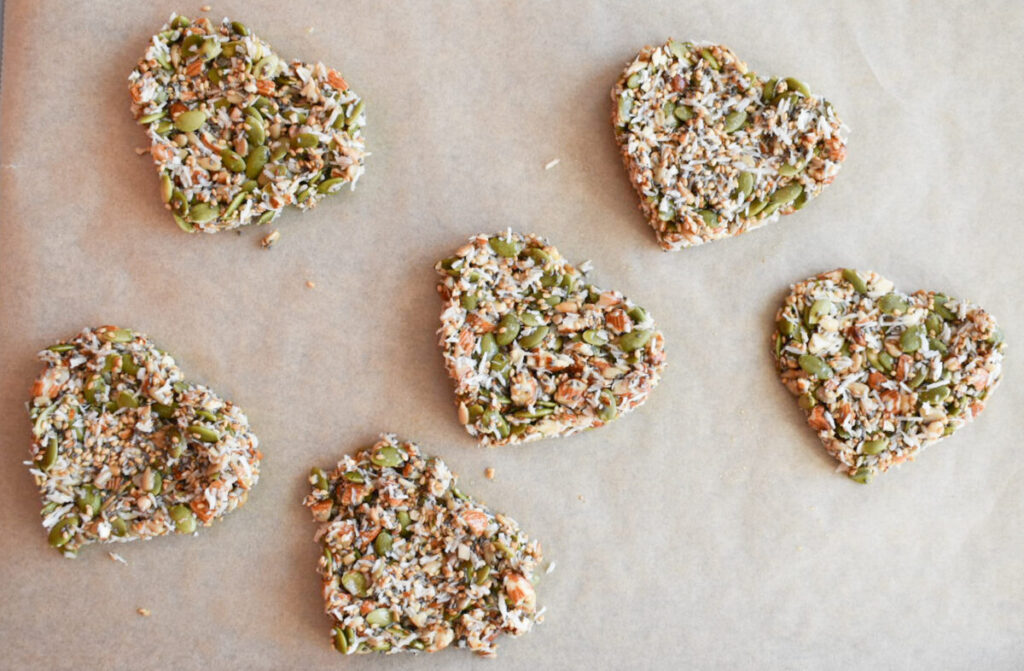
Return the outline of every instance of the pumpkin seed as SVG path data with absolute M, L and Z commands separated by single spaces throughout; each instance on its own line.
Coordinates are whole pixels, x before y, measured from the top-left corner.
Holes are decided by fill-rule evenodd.
M 737 110 L 730 113 L 725 117 L 723 129 L 725 133 L 731 133 L 735 132 L 741 128 L 747 120 L 747 113 L 743 110 Z
M 189 110 L 178 115 L 174 122 L 174 127 L 183 132 L 193 132 L 199 129 L 205 122 L 207 118 L 206 114 L 201 110 Z
M 831 378 L 833 374 L 831 367 L 821 358 L 817 356 L 808 354 L 803 354 L 798 357 L 798 364 L 805 372 L 820 380 L 826 380 Z

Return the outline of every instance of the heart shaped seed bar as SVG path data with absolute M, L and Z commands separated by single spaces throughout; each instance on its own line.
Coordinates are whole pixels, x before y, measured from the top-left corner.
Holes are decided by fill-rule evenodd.
M 315 537 L 324 547 L 317 567 L 322 577 L 326 612 L 335 620 L 333 638 L 336 649 L 344 654 L 415 651 L 435 652 L 453 644 L 486 656 L 496 655 L 496 638 L 503 633 L 518 637 L 544 618 L 536 608 L 534 571 L 542 557 L 539 542 L 530 541 L 514 520 L 477 503 L 456 488 L 456 478 L 441 459 L 426 457 L 414 443 L 398 441 L 394 435 L 384 435 L 378 443 L 352 457 L 345 456 L 330 473 L 314 467 L 310 477 L 312 492 L 305 500 L 319 526 Z
M 777 367 L 784 385 L 798 398 L 810 425 L 853 480 L 863 483 L 894 465 L 914 458 L 918 451 L 952 433 L 980 414 L 990 393 L 1002 378 L 1003 336 L 993 317 L 976 305 L 938 293 L 922 291 L 907 295 L 894 289 L 893 283 L 874 273 L 839 268 L 794 285 L 778 313 L 774 344 Z
M 175 16 L 153 39 L 129 80 L 133 115 L 146 129 L 151 143 L 150 152 L 159 171 L 162 197 L 182 230 L 212 232 L 271 221 L 288 204 L 307 210 L 346 184 L 354 187 L 363 170 L 365 147 L 359 130 L 365 122 L 363 103 L 338 72 L 321 64 L 287 63 L 242 24 L 226 19 L 217 27 L 205 17 L 193 21 L 183 16 Z
M 846 154 L 843 126 L 829 102 L 811 93 L 804 83 L 794 78 L 764 80 L 751 71 L 725 45 L 669 41 L 661 47 L 645 47 L 623 73 L 612 90 L 614 130 L 631 182 L 640 196 L 640 206 L 654 230 L 659 244 L 666 250 L 678 250 L 752 230 L 800 209 L 834 179 Z
M 569 434 L 603 425 L 642 404 L 659 381 L 665 362 L 663 337 L 647 312 L 616 291 L 604 291 L 587 282 L 585 276 L 562 258 L 557 249 L 538 236 L 508 233 L 491 237 L 480 234 L 435 267 L 443 278 L 438 287 L 443 301 L 439 339 L 448 372 L 455 382 L 459 421 L 485 445 L 501 445 Z
M 96 542 L 122 542 L 176 532 L 190 534 L 243 504 L 258 479 L 261 454 L 243 411 L 205 387 L 187 382 L 171 356 L 150 344 L 144 335 L 111 326 L 83 330 L 76 338 L 52 346 L 38 353 L 46 367 L 33 385 L 30 415 L 33 423 L 32 461 L 28 462 L 43 500 L 42 523 L 49 533 L 49 544 L 72 558 L 83 545 Z

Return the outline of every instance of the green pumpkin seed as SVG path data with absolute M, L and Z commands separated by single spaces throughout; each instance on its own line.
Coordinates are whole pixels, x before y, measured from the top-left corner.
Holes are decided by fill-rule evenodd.
M 861 484 L 868 484 L 873 478 L 872 470 L 866 467 L 862 467 L 857 469 L 854 473 L 849 475 L 850 479 Z
M 386 627 L 393 623 L 393 619 L 389 610 L 385 608 L 377 608 L 366 615 L 365 618 L 366 623 L 375 627 Z
M 944 321 L 941 316 L 931 310 L 926 317 L 924 322 L 927 330 L 929 333 L 937 335 L 941 333 L 944 325 Z
M 945 306 L 946 304 L 955 300 L 943 294 L 935 294 L 933 298 L 933 310 L 943 319 L 947 321 L 954 321 L 957 317 L 955 313 Z
M 603 390 L 599 395 L 600 409 L 599 407 L 598 416 L 602 421 L 606 422 L 610 421 L 616 417 L 618 413 L 617 406 L 617 400 L 614 394 L 608 390 Z
M 680 121 L 683 122 L 693 119 L 695 115 L 694 111 L 690 107 L 683 105 L 677 105 L 673 112 L 674 117 Z
M 768 206 L 768 200 L 754 200 L 747 206 L 747 216 L 751 218 L 755 217 L 759 214 Z
M 289 147 L 287 143 L 283 142 L 278 142 L 273 145 L 269 159 L 270 162 L 275 163 L 281 160 L 289 152 Z
M 50 346 L 46 348 L 47 350 L 59 353 L 70 351 L 75 349 L 75 345 L 62 343 Z
M 186 132 L 193 132 L 199 129 L 205 122 L 207 118 L 206 114 L 201 110 L 190 110 L 180 114 L 174 121 L 174 125 L 179 131 Z
M 867 286 L 864 280 L 860 276 L 857 270 L 851 268 L 847 268 L 842 271 L 842 278 L 850 283 L 857 292 L 863 294 L 867 293 Z
M 125 536 L 127 532 L 127 524 L 125 520 L 119 516 L 117 516 L 110 520 L 109 521 L 111 527 L 111 531 L 114 536 L 121 537 Z
M 884 439 L 867 440 L 862 444 L 861 453 L 869 455 L 877 455 L 887 450 L 889 446 L 889 440 L 882 438 Z
M 521 324 L 517 317 L 512 313 L 507 313 L 500 321 L 495 340 L 497 345 L 503 347 L 512 343 L 518 335 L 521 328 Z
M 489 577 L 490 573 L 490 567 L 486 564 L 476 569 L 473 575 L 474 577 L 474 583 L 477 585 L 482 585 L 486 582 Z
M 524 336 L 519 339 L 519 344 L 522 349 L 527 350 L 532 349 L 540 344 L 547 335 L 550 330 L 548 326 L 538 326 L 529 334 Z
M 249 31 L 246 26 L 242 23 L 238 21 L 232 21 L 230 25 L 233 32 L 244 37 L 249 35 Z
M 243 191 L 238 193 L 232 200 L 222 215 L 222 218 L 229 219 L 240 206 L 244 200 L 249 194 Z
M 510 428 L 506 420 L 497 410 L 490 408 L 485 411 L 481 417 L 481 426 L 487 429 L 487 432 L 496 431 L 501 438 L 507 438 L 510 432 Z
M 48 536 L 48 541 L 51 546 L 55 548 L 61 548 L 69 542 L 80 524 L 80 519 L 74 515 L 70 515 L 62 518 L 52 527 Z
M 382 530 L 377 536 L 374 541 L 374 546 L 377 556 L 382 557 L 388 554 L 393 549 L 393 538 L 389 532 Z
M 905 313 L 909 307 L 907 301 L 897 294 L 890 293 L 883 296 L 879 299 L 879 309 L 884 313 L 888 314 Z
M 639 324 L 645 322 L 649 316 L 643 307 L 638 306 L 634 306 L 626 312 L 634 323 Z
M 365 479 L 363 475 L 358 471 L 347 471 L 341 477 L 346 481 L 352 483 L 361 484 L 365 484 Z
M 499 352 L 492 357 L 491 359 L 489 368 L 491 373 L 498 375 L 505 375 L 507 372 L 511 362 L 508 356 Z
M 118 408 L 139 408 L 139 403 L 136 397 L 128 391 L 120 391 L 117 397 L 116 401 Z
M 717 228 L 721 225 L 717 213 L 707 209 L 702 209 L 697 211 L 697 214 L 701 217 L 707 227 L 712 228 Z
M 618 345 L 625 353 L 633 352 L 645 347 L 651 339 L 654 331 L 646 329 L 637 329 L 619 337 Z
M 776 190 L 769 198 L 769 204 L 781 207 L 794 201 L 803 191 L 803 185 L 796 183 L 792 183 Z
M 160 472 L 154 470 L 153 475 L 153 484 L 149 491 L 151 493 L 155 495 L 159 495 L 163 489 L 163 477 Z
M 779 175 L 785 177 L 792 177 L 802 172 L 806 166 L 806 161 L 801 161 L 795 164 L 786 164 L 779 167 L 778 172 Z
M 912 353 L 917 351 L 921 348 L 925 341 L 925 336 L 923 327 L 919 326 L 915 326 L 907 329 L 900 335 L 900 348 L 907 353 Z
M 92 485 L 85 485 L 75 498 L 75 504 L 79 511 L 90 517 L 96 516 L 100 512 L 101 500 L 100 495 Z
M 799 325 L 785 317 L 784 317 L 777 321 L 777 327 L 780 333 L 788 337 L 791 337 L 797 333 Z
M 411 518 L 408 512 L 404 510 L 401 510 L 396 513 L 396 518 L 400 525 L 401 529 L 403 533 L 407 531 L 408 527 L 411 526 L 412 522 Z
M 336 627 L 333 630 L 333 640 L 335 649 L 342 654 L 347 655 L 349 651 L 349 646 L 348 641 L 343 630 Z
M 745 171 L 740 173 L 737 178 L 738 182 L 736 197 L 741 201 L 745 200 L 753 191 L 754 187 L 754 174 Z
M 913 389 L 917 389 L 925 380 L 928 372 L 927 368 L 921 367 L 907 385 Z
M 583 341 L 593 346 L 598 347 L 606 345 L 609 341 L 608 337 L 598 330 L 590 329 L 583 332 L 582 337 Z
M 810 91 L 806 84 L 796 78 L 788 77 L 785 80 L 789 91 L 797 92 L 807 97 L 811 95 Z
M 371 462 L 380 467 L 386 467 L 395 468 L 404 463 L 406 457 L 401 451 L 394 447 L 389 445 L 385 445 L 375 452 L 370 458 Z
M 46 450 L 45 451 L 36 462 L 37 467 L 44 472 L 49 470 L 55 463 L 58 452 L 58 441 L 55 436 L 48 441 Z
M 486 333 L 481 338 L 480 344 L 481 354 L 485 356 L 493 354 L 497 352 L 498 348 L 495 337 L 493 333 Z
M 829 365 L 821 358 L 817 356 L 808 354 L 803 354 L 798 357 L 798 364 L 805 372 L 820 380 L 826 380 L 832 378 L 833 372 Z
M 818 299 L 809 307 L 807 322 L 810 325 L 814 325 L 819 323 L 822 317 L 829 315 L 832 311 L 833 305 L 828 299 Z
M 361 573 L 357 571 L 350 571 L 343 574 L 341 581 L 343 587 L 351 594 L 358 597 L 366 597 L 368 584 L 365 576 Z
M 778 79 L 776 78 L 771 78 L 764 86 L 762 93 L 762 98 L 763 102 L 769 102 L 773 99 L 777 87 Z
M 197 224 L 202 224 L 207 223 L 217 218 L 219 214 L 219 208 L 206 203 L 197 203 L 191 206 L 188 217 L 191 222 Z
M 881 369 L 885 372 L 891 374 L 893 371 L 895 362 L 892 356 L 887 352 L 883 351 L 878 354 L 878 362 Z
M 220 440 L 220 434 L 216 430 L 197 424 L 193 424 L 188 427 L 188 431 L 199 438 L 202 442 L 215 443 Z
M 196 514 L 187 506 L 182 504 L 173 505 L 169 510 L 169 514 L 175 524 L 176 533 L 187 534 L 191 534 L 196 530 L 197 522 Z
M 164 419 L 169 419 L 174 415 L 175 409 L 175 405 L 166 405 L 158 403 L 153 403 L 152 406 L 153 411 L 160 417 Z
M 642 76 L 640 72 L 636 72 L 628 77 L 626 84 L 627 88 L 631 89 L 635 89 L 639 86 L 641 82 Z
M 705 48 L 700 51 L 700 55 L 709 65 L 713 70 L 719 71 L 721 66 L 715 57 L 714 57 L 709 49 Z
M 327 194 L 327 193 L 339 190 L 341 185 L 345 182 L 345 178 L 341 177 L 326 179 L 317 186 L 317 192 L 321 194 Z
M 359 119 L 364 109 L 364 101 L 360 99 L 355 105 L 350 113 L 344 117 L 344 125 L 352 129 L 358 128 Z M 339 115 L 339 119 L 341 119 L 341 115 Z
M 270 149 L 263 144 L 252 149 L 249 153 L 246 159 L 246 169 L 245 174 L 250 179 L 256 179 L 260 174 L 269 159 Z
M 943 385 L 926 390 L 919 393 L 918 398 L 921 403 L 926 403 L 933 406 L 940 404 L 950 395 L 950 390 L 948 386 Z
M 478 297 L 474 294 L 463 294 L 460 299 L 460 303 L 463 309 L 470 311 L 474 310 L 477 306 L 478 302 Z
M 501 257 L 510 258 L 516 257 L 521 250 L 521 246 L 518 240 L 507 240 L 502 237 L 493 237 L 489 239 L 488 243 L 492 250 Z
M 302 148 L 311 148 L 317 146 L 319 143 L 319 138 L 316 134 L 310 133 L 300 133 L 293 139 L 292 143 L 293 147 Z
M 329 488 L 329 482 L 326 473 L 320 467 L 313 467 L 311 470 L 310 476 L 313 481 L 314 488 L 323 491 L 327 491 Z
M 223 165 L 229 170 L 236 173 L 240 173 L 246 170 L 246 164 L 240 155 L 230 149 L 226 148 L 221 150 L 220 155 Z
M 743 110 L 737 110 L 730 113 L 725 117 L 723 129 L 725 133 L 731 133 L 735 132 L 741 128 L 747 120 L 747 113 Z

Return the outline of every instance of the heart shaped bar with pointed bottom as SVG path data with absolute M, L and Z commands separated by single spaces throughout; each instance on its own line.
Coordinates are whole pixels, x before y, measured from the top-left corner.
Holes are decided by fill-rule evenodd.
M 443 302 L 439 340 L 448 372 L 455 382 L 459 421 L 486 446 L 517 443 L 599 427 L 644 403 L 659 380 L 665 364 L 663 337 L 648 313 L 618 292 L 597 288 L 540 236 L 508 233 L 493 236 L 479 235 L 435 266 L 443 278 L 438 287 Z
M 542 559 L 539 542 L 531 541 L 512 518 L 493 512 L 461 492 L 444 460 L 424 456 L 417 445 L 384 434 L 379 442 L 351 457 L 346 455 L 330 473 L 313 467 L 310 478 L 312 492 L 305 500 L 319 526 L 315 537 L 324 547 L 317 566 L 322 578 L 326 612 L 334 619 L 333 642 L 342 654 L 415 651 L 435 652 L 449 646 L 466 647 L 483 656 L 495 656 L 499 634 L 522 635 L 543 619 L 536 607 L 534 570 Z
M 765 80 L 754 73 L 725 45 L 669 41 L 664 46 L 644 48 L 628 66 L 612 90 L 615 135 L 631 181 L 640 197 L 640 206 L 664 250 L 676 250 L 744 233 L 800 209 L 833 181 L 846 154 L 843 127 L 830 103 L 811 93 L 804 83 L 794 78 Z
M 213 232 L 271 221 L 288 204 L 306 210 L 345 185 L 353 187 L 362 173 L 366 152 L 360 129 L 364 124 L 363 103 L 337 71 L 320 64 L 287 63 L 242 23 L 225 19 L 218 27 L 205 17 L 193 21 L 183 16 L 176 16 L 152 39 L 141 61 L 129 77 L 132 115 L 147 128 L 151 154 L 160 175 L 161 195 L 181 229 Z
M 773 343 L 777 366 L 783 383 L 798 398 L 811 426 L 851 478 L 863 483 L 894 465 L 913 459 L 921 449 L 947 436 L 978 416 L 1002 375 L 1004 338 L 993 317 L 980 307 L 930 290 L 907 294 L 897 291 L 892 282 L 874 273 L 839 268 L 794 285 L 777 315 Z
M 171 356 L 153 346 L 143 334 L 111 326 L 83 330 L 75 339 L 51 346 L 38 354 L 46 366 L 33 385 L 30 415 L 33 423 L 32 461 L 27 462 L 42 495 L 42 524 L 48 531 L 50 545 L 73 557 L 81 546 L 96 542 L 122 542 L 176 532 L 190 534 L 243 504 L 258 480 L 261 457 L 257 437 L 250 432 L 247 418 L 239 408 L 207 388 L 187 381 Z

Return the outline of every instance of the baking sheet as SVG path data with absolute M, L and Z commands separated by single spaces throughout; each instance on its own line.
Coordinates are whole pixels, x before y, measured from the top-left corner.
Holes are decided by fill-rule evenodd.
M 126 78 L 148 40 L 174 9 L 195 15 L 200 4 L 7 0 L 0 119 L 0 570 L 0 668 L 483 668 L 1020 668 L 1024 663 L 1024 468 L 1016 452 L 1024 400 L 1021 229 L 1021 92 L 1015 78 L 1024 14 L 1019 3 L 859 2 L 215 2 L 210 16 L 240 18 L 283 55 L 330 63 L 367 99 L 369 160 L 358 190 L 331 198 L 309 214 L 287 211 L 276 224 L 282 240 L 268 252 L 257 243 L 270 228 L 192 237 L 182 234 L 161 207 L 142 132 L 129 116 Z M 39 349 L 88 325 L 131 325 L 174 354 L 188 375 L 242 405 L 263 443 L 263 476 L 247 505 L 197 537 L 88 548 L 73 562 L 50 550 L 38 521 L 38 498 L 24 465 L 31 433 L 24 408 Z M 558 566 L 537 588 L 548 619 L 523 639 L 504 639 L 496 663 L 454 649 L 430 656 L 339 658 L 328 643 L 330 621 L 321 611 L 312 520 L 301 504 L 308 470 L 372 442 L 380 431 L 395 431 L 445 458 L 461 476 L 463 489 L 516 518 Z M 649 309 L 665 333 L 670 368 L 645 407 L 608 427 L 575 437 L 495 450 L 479 449 L 458 424 L 434 334 L 439 306 L 432 265 L 474 233 L 506 228 L 545 234 L 573 261 L 592 260 L 597 284 L 618 288 Z M 636 207 L 609 128 L 609 88 L 638 48 L 669 37 L 721 40 L 764 75 L 797 75 L 831 99 L 850 129 L 849 158 L 834 185 L 798 215 L 736 239 L 673 254 L 661 252 Z M 930 287 L 979 302 L 999 318 L 1009 343 L 1005 381 L 978 422 L 865 488 L 832 473 L 832 464 L 773 371 L 767 345 L 775 309 L 790 283 L 839 265 L 878 270 L 907 291 Z M 127 566 L 108 560 L 109 548 L 125 556 Z

